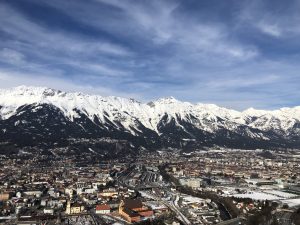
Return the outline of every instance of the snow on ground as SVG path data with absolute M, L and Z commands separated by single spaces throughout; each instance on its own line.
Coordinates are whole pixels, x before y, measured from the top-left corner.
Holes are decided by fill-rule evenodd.
M 164 209 L 167 207 L 165 205 L 161 204 L 160 204 L 157 202 L 146 202 L 145 204 L 151 208 L 151 209 L 156 210 Z
M 281 202 L 284 204 L 288 204 L 289 207 L 293 207 L 300 206 L 300 198 L 295 198 L 297 199 L 290 199 L 282 200 Z
M 145 191 L 139 191 L 139 192 L 143 198 L 144 197 L 151 199 L 154 199 L 154 196 L 152 194 L 148 193 Z
M 227 196 L 231 196 L 239 198 L 250 198 L 254 200 L 282 200 L 286 199 L 293 198 L 297 197 L 298 195 L 290 193 L 285 192 L 280 190 L 276 190 L 269 187 L 268 188 L 264 187 L 252 189 L 251 190 L 243 189 L 241 191 L 246 193 L 239 194 L 234 188 L 228 187 L 227 187 L 223 189 L 224 194 L 222 195 Z
M 196 203 L 200 203 L 205 201 L 206 200 L 196 197 L 190 196 L 187 196 L 183 197 L 183 200 L 189 204 Z
M 239 198 L 250 198 L 254 200 L 277 200 L 282 198 L 271 194 L 264 193 L 262 192 L 252 191 L 244 194 L 233 194 L 232 196 Z
M 265 191 L 264 192 L 264 193 L 271 194 L 279 197 L 286 198 L 292 198 L 298 196 L 295 194 L 293 194 L 277 190 L 267 190 Z
M 96 152 L 91 148 L 88 148 L 89 151 L 93 153 L 97 153 L 96 154 L 98 153 Z
M 29 155 L 33 154 L 24 150 L 19 150 L 19 154 L 31 154 Z

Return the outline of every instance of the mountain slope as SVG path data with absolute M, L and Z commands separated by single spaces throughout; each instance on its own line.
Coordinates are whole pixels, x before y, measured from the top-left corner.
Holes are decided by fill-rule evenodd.
M 272 111 L 250 109 L 240 112 L 220 107 L 210 104 L 194 104 L 179 101 L 173 98 L 162 98 L 146 104 L 130 99 L 115 97 L 104 97 L 79 93 L 68 93 L 55 90 L 49 88 L 20 86 L 12 89 L 0 90 L 0 141 L 13 143 L 22 146 L 42 146 L 47 147 L 68 145 L 72 141 L 80 139 L 96 140 L 100 138 L 105 138 L 117 140 L 125 140 L 131 148 L 145 147 L 151 149 L 166 147 L 184 148 L 193 149 L 205 146 L 219 146 L 239 148 L 275 148 L 300 147 L 300 107 L 290 108 L 284 108 Z

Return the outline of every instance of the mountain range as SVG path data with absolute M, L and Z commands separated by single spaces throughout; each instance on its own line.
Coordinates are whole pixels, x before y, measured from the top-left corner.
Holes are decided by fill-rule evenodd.
M 262 148 L 266 149 L 283 148 L 300 148 L 300 107 L 286 108 L 271 111 L 263 110 L 258 110 L 251 108 L 244 111 L 238 111 L 217 106 L 213 104 L 194 104 L 177 100 L 173 97 L 163 98 L 147 103 L 142 103 L 133 99 L 109 96 L 105 97 L 80 93 L 69 93 L 49 88 L 20 86 L 15 88 L 0 90 L 0 142 L 22 147 L 27 146 L 36 146 L 47 148 L 65 146 L 75 142 L 85 142 L 87 149 L 90 143 L 94 149 L 97 142 L 108 143 L 98 148 L 106 148 L 110 145 L 117 146 L 121 143 L 126 143 L 122 148 L 139 149 L 159 149 L 166 148 L 199 149 L 205 147 L 220 147 L 250 149 Z

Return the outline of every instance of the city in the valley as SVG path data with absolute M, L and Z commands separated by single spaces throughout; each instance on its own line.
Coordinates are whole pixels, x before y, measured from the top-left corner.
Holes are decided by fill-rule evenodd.
M 0 225 L 300 225 L 300 0 L 0 0 Z
M 44 155 L 25 152 L 8 155 L 1 155 L 0 164 L 0 224 L 89 224 L 93 225 L 102 224 L 159 224 L 174 225 L 181 224 L 185 225 L 230 224 L 258 224 L 264 221 L 268 224 L 299 224 L 300 218 L 300 151 L 296 150 L 273 151 L 263 150 L 245 150 L 223 149 L 218 148 L 186 152 L 174 149 L 170 149 L 148 152 L 133 157 L 129 155 L 121 158 L 97 158 L 92 152 L 79 155 L 61 155 L 53 149 L 53 154 Z

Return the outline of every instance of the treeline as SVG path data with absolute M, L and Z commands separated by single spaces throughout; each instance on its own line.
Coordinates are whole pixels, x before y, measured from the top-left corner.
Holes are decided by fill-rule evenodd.
M 142 221 L 135 223 L 133 224 L 138 225 L 165 225 L 166 220 L 167 221 L 171 221 L 169 222 L 171 223 L 175 221 L 177 221 L 176 214 L 174 212 L 170 212 L 166 214 L 164 214 L 154 219 Z
M 300 225 L 300 208 L 298 208 L 298 210 L 293 213 L 291 217 L 291 218 L 295 225 Z
M 272 203 L 266 200 L 262 205 L 261 208 L 261 210 L 256 212 L 255 214 L 248 217 L 248 225 L 279 225 L 277 218 L 275 214 L 272 214 L 272 211 L 276 209 L 279 206 L 275 203 Z

